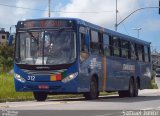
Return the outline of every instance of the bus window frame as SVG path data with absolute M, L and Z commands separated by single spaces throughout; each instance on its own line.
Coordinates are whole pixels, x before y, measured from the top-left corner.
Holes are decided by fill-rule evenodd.
M 101 42 L 100 44 L 100 38 L 99 34 L 100 32 L 94 29 L 90 29 L 90 35 L 89 33 L 90 37 L 90 50 L 91 54 L 101 54 L 101 50 L 100 46 Z M 96 42 L 91 40 L 94 40 L 92 39 L 93 35 L 92 37 L 92 32 L 96 32 L 97 33 L 97 37 L 98 37 Z M 96 46 L 96 47 L 93 46 L 97 45 Z
M 145 62 L 150 62 L 150 51 L 149 46 L 145 45 L 144 46 L 144 56 Z
M 119 57 L 121 57 L 121 48 L 120 37 L 116 36 L 112 36 L 111 42 L 112 50 L 112 56 Z M 114 38 L 118 40 L 118 46 L 116 45 L 114 45 Z M 115 50 L 116 50 L 120 53 L 119 54 L 115 54 Z
M 121 57 L 124 58 L 129 59 L 130 58 L 129 51 L 130 45 L 129 47 L 130 43 L 128 40 L 120 39 L 121 43 Z M 127 44 L 128 47 L 123 46 L 123 43 L 127 43 L 128 45 Z M 127 56 L 124 55 L 123 57 L 123 54 L 125 51 L 126 53 L 125 52 L 126 55 Z M 124 51 L 124 52 L 123 52 L 123 51 Z
M 111 46 L 111 38 L 113 37 L 109 34 L 108 33 L 104 33 L 102 35 L 103 36 L 103 53 L 105 56 L 112 56 L 112 46 Z M 104 43 L 104 40 L 105 39 L 104 36 L 108 36 L 107 40 L 108 39 L 108 43 L 107 44 L 106 43 Z M 107 48 L 107 51 L 105 50 Z M 106 47 L 105 46 L 106 46 Z M 105 47 L 105 48 L 104 48 Z M 107 51 L 108 51 L 108 52 Z M 106 53 L 107 52 L 107 53 Z

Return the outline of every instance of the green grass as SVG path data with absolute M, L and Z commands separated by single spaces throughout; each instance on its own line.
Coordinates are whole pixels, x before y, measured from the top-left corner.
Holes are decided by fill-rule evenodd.
M 149 88 L 154 89 L 158 89 L 158 87 L 155 81 L 155 76 L 151 81 L 151 87 Z
M 153 69 L 152 74 L 151 87 L 149 88 L 154 89 L 158 89 L 158 87 L 155 80 L 156 77 L 156 73 Z
M 32 93 L 26 92 L 16 92 L 14 86 L 14 84 L 13 75 L 11 75 L 3 73 L 4 74 L 0 74 L 0 102 L 13 101 L 18 100 L 16 101 L 24 100 L 28 100 L 33 99 Z

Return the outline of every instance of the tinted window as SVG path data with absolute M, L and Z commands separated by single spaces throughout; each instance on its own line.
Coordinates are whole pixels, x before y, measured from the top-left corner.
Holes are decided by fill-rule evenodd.
M 120 56 L 120 48 L 119 45 L 120 47 L 120 42 L 118 38 L 117 37 L 113 37 L 112 43 L 113 53 L 114 56 Z
M 144 56 L 145 62 L 149 62 L 150 60 L 150 51 L 148 46 L 144 46 Z
M 143 46 L 141 45 L 137 45 L 137 50 L 138 56 L 138 60 L 143 61 L 144 57 L 143 59 Z
M 110 42 L 110 36 L 106 34 L 103 34 L 103 44 L 104 54 L 108 56 L 110 55 L 110 44 L 109 46 Z
M 97 31 L 95 31 L 91 30 L 91 52 L 94 53 L 99 53 L 99 36 Z
M 81 33 L 80 34 L 80 50 L 82 51 L 89 52 L 89 49 L 85 43 L 85 34 Z
M 124 40 L 121 40 L 121 44 L 122 56 L 124 58 L 128 58 L 129 56 L 128 52 L 129 54 L 129 42 Z
M 130 53 L 130 58 L 134 60 L 138 59 L 138 56 L 136 56 L 136 48 L 135 43 L 132 43 L 131 41 L 130 46 L 130 50 L 129 55 Z

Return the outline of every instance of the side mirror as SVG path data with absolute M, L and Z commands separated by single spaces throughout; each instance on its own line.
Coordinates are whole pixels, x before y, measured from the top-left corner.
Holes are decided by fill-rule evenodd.
M 82 51 L 80 53 L 80 58 L 81 62 L 82 62 L 88 58 L 89 57 L 89 53 Z
M 12 28 L 14 27 L 14 29 L 16 29 L 16 25 L 11 25 L 10 27 L 10 31 L 8 39 L 8 45 L 11 46 L 12 44 L 13 39 L 13 35 L 11 33 Z
M 13 35 L 9 34 L 8 41 L 8 45 L 11 46 L 13 41 Z

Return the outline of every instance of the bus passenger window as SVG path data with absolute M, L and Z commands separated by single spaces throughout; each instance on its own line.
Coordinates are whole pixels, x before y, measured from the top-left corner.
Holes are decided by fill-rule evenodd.
M 85 43 L 85 34 L 80 33 L 80 41 L 81 45 L 80 43 L 81 47 L 80 45 L 80 51 L 87 52 L 89 52 L 89 48 L 88 47 Z
M 91 52 L 97 54 L 100 52 L 99 45 L 99 39 L 98 32 L 92 30 L 91 33 Z
M 143 61 L 143 48 L 142 50 L 143 46 L 139 45 L 137 45 L 138 55 L 138 59 L 139 61 Z
M 124 58 L 128 58 L 129 56 L 129 42 L 124 40 L 121 41 L 122 57 Z
M 145 58 L 145 62 L 149 62 L 149 54 L 148 50 L 149 50 L 147 46 L 144 46 L 144 52 Z
M 130 55 L 130 59 L 134 60 L 138 59 L 138 56 L 136 56 L 136 48 L 135 44 L 131 42 L 130 45 L 130 49 L 129 53 Z
M 149 60 L 147 61 L 151 62 L 151 58 L 150 51 L 150 47 L 148 47 L 148 58 Z
M 110 40 L 110 36 L 105 34 L 103 34 L 103 43 L 104 55 L 109 56 L 110 56 L 110 44 L 109 46 Z
M 113 42 L 112 40 L 113 44 L 112 42 L 113 54 L 114 56 L 118 56 L 119 58 L 120 54 L 120 49 L 119 45 L 120 47 L 120 42 L 118 38 L 117 37 L 113 37 Z

